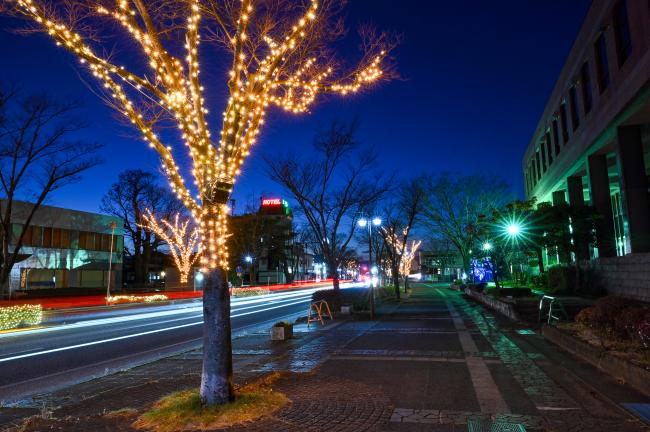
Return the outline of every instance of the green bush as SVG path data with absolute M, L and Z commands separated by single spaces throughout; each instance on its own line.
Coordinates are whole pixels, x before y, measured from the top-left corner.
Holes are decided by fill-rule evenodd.
M 531 296 L 531 289 L 526 287 L 513 287 L 511 288 L 502 288 L 499 292 L 499 296 L 504 297 L 515 297 L 513 298 L 527 297 Z
M 547 279 L 546 291 L 549 293 L 559 293 L 561 292 L 566 293 L 574 291 L 575 279 L 575 268 L 573 267 L 559 265 L 548 268 L 546 273 Z
M 538 275 L 534 275 L 530 276 L 530 282 L 534 287 L 539 288 L 547 288 L 548 284 L 548 273 L 542 273 Z

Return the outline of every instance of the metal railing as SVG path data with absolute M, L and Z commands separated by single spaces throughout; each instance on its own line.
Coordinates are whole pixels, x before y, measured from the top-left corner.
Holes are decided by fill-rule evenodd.
M 538 321 L 542 322 L 544 317 L 547 324 L 551 325 L 561 321 L 563 319 L 568 321 L 568 315 L 562 303 L 558 298 L 552 296 L 544 295 L 540 298 L 539 309 Z M 544 306 L 546 303 L 548 306 L 548 311 L 545 318 L 545 310 Z

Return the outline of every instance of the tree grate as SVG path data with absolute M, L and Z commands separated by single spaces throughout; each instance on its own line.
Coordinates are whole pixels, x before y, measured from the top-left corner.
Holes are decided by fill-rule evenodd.
M 526 432 L 525 428 L 522 424 L 497 421 L 485 420 L 468 419 L 468 432 Z

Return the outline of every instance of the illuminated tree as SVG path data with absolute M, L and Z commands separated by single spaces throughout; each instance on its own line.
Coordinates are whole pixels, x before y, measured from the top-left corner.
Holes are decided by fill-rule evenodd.
M 100 83 L 109 104 L 138 129 L 146 143 L 159 153 L 164 170 L 174 191 L 200 225 L 203 254 L 200 263 L 205 268 L 204 311 L 204 356 L 200 399 L 206 404 L 225 403 L 233 399 L 230 312 L 226 275 L 228 262 L 226 217 L 228 200 L 241 168 L 257 138 L 269 107 L 276 106 L 293 113 L 307 112 L 320 93 L 350 94 L 389 75 L 383 65 L 392 45 L 385 34 L 363 31 L 363 54 L 357 67 L 341 73 L 330 46 L 344 31 L 336 16 L 340 9 L 339 1 L 294 1 L 272 0 L 261 2 L 255 9 L 252 0 L 117 0 L 6 0 L 14 14 L 31 21 L 33 30 L 47 33 L 60 45 L 75 55 Z M 200 45 L 201 40 L 217 43 L 225 53 L 230 70 L 226 76 L 228 100 L 222 112 L 220 131 L 213 135 L 209 123 L 219 120 L 209 115 L 200 60 L 209 50 Z M 189 149 L 193 185 L 188 186 L 177 163 L 178 151 L 183 145 Z M 119 52 L 129 53 L 124 65 L 108 53 L 125 41 L 129 46 Z M 168 125 L 178 128 L 181 145 L 171 146 Z M 208 76 L 213 80 L 222 68 L 212 54 L 202 65 L 213 65 L 216 72 Z
M 142 227 L 152 232 L 161 239 L 168 245 L 176 266 L 179 271 L 181 284 L 186 284 L 190 273 L 194 264 L 200 256 L 201 252 L 200 232 L 197 227 L 190 229 L 191 219 L 180 222 L 180 214 L 176 213 L 173 224 L 162 218 L 158 221 L 150 210 L 147 208 L 142 216 L 143 222 Z
M 406 280 L 410 274 L 410 271 L 417 251 L 421 245 L 421 241 L 412 240 L 410 248 L 408 247 L 401 251 L 402 258 L 400 264 L 400 273 Z

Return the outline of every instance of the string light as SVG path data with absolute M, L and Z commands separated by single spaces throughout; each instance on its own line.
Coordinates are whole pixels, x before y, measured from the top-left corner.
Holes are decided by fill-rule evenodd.
M 113 106 L 139 130 L 145 142 L 159 154 L 172 190 L 189 210 L 199 226 L 202 248 L 201 264 L 203 268 L 228 268 L 228 251 L 226 246 L 228 209 L 226 205 L 242 166 L 256 141 L 270 106 L 276 106 L 293 113 L 306 113 L 319 94 L 330 93 L 345 95 L 356 93 L 363 87 L 378 81 L 382 76 L 381 62 L 388 54 L 383 50 L 337 81 L 333 68 L 314 57 L 308 58 L 298 54 L 310 47 L 310 32 L 327 30 L 319 27 L 319 2 L 313 0 L 287 33 L 273 39 L 267 34 L 259 36 L 260 41 L 252 41 L 247 27 L 254 18 L 252 0 L 241 0 L 238 16 L 234 23 L 232 32 L 227 31 L 234 63 L 228 74 L 229 97 L 223 116 L 221 131 L 216 141 L 211 135 L 206 117 L 208 112 L 200 79 L 199 47 L 202 12 L 199 0 L 189 0 L 180 15 L 185 15 L 184 34 L 184 58 L 178 58 L 167 51 L 144 2 L 117 1 L 115 7 L 97 6 L 96 12 L 117 22 L 140 47 L 152 74 L 139 75 L 98 55 L 84 38 L 55 15 L 57 9 L 35 0 L 13 0 L 17 12 L 36 23 L 55 40 L 56 44 L 65 48 L 77 56 L 103 86 L 112 99 Z M 156 104 L 172 115 L 184 144 L 188 148 L 192 163 L 192 173 L 199 196 L 193 197 L 182 176 L 169 146 L 164 145 L 154 131 L 157 118 L 148 118 L 130 96 L 132 92 Z M 257 52 L 262 44 L 265 52 Z
M 189 230 L 190 220 L 180 223 L 180 215 L 176 213 L 173 224 L 163 218 L 158 222 L 152 212 L 147 208 L 142 216 L 144 223 L 140 226 L 152 232 L 167 243 L 175 263 L 180 275 L 180 280 L 181 284 L 187 283 L 193 265 L 197 260 L 201 254 L 200 232 L 197 228 Z

